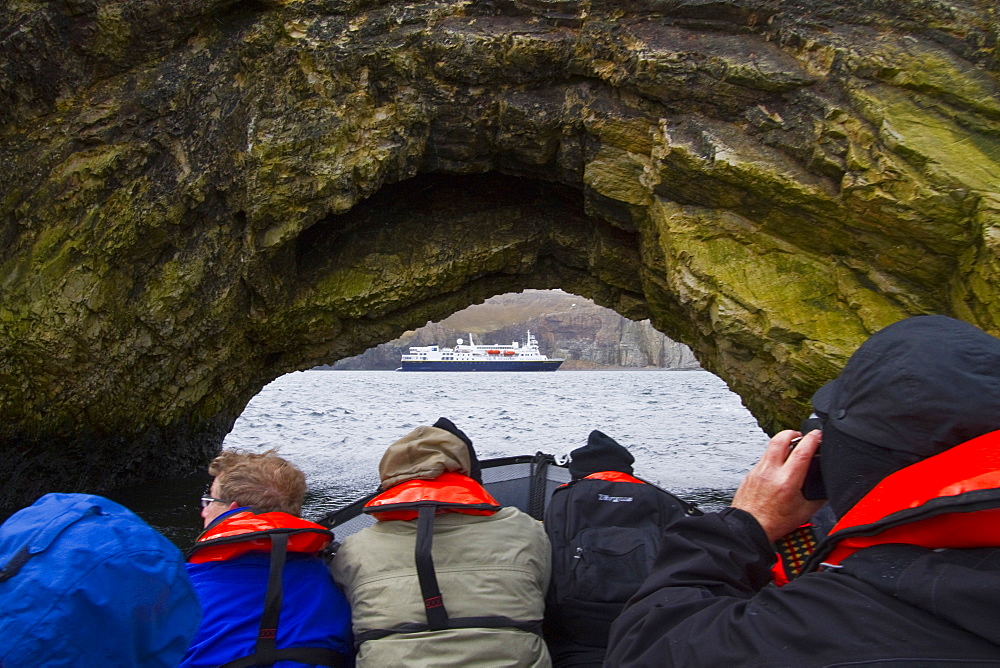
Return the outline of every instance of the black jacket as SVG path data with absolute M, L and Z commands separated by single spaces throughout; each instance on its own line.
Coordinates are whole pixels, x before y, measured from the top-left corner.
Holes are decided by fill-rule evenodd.
M 896 493 L 920 499 L 916 507 L 902 497 L 895 510 L 873 516 L 869 510 L 887 497 L 873 492 L 854 507 L 867 523 L 835 527 L 820 550 L 839 565 L 810 572 L 779 588 L 770 583 L 774 549 L 752 515 L 737 509 L 677 520 L 663 539 L 653 571 L 611 629 L 607 666 L 787 666 L 791 667 L 863 665 L 893 666 L 960 665 L 1000 665 L 1000 548 L 982 545 L 1000 545 L 996 508 L 1000 508 L 1000 489 L 990 488 L 989 459 L 962 479 L 980 487 L 956 493 L 956 480 L 931 480 L 944 467 L 938 460 L 943 454 L 911 466 L 922 468 L 915 477 L 903 468 Z M 953 544 L 965 539 L 971 548 L 935 549 L 902 542 L 916 538 L 918 527 L 936 526 L 940 539 Z M 981 517 L 981 532 L 962 538 L 948 529 L 974 515 Z M 985 461 L 957 447 L 951 455 L 969 462 Z M 877 536 L 888 527 L 901 532 L 891 536 L 892 542 L 880 544 Z M 915 490 L 918 483 L 932 490 Z
M 700 511 L 661 489 L 625 474 L 604 471 L 572 482 L 555 490 L 546 511 L 544 525 L 552 546 L 553 569 L 545 613 L 545 636 L 555 666 L 601 666 L 611 624 L 651 570 L 664 527 L 685 514 Z

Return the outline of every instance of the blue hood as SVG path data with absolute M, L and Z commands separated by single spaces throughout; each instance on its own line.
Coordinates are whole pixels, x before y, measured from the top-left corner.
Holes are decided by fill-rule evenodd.
M 201 609 L 184 565 L 180 550 L 125 507 L 99 496 L 80 494 L 48 494 L 10 517 L 0 528 L 0 660 L 0 666 L 84 665 L 174 667 L 182 658 L 201 619 Z

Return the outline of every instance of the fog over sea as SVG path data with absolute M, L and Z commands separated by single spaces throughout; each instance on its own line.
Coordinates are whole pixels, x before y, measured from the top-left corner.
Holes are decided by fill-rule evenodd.
M 585 444 L 590 430 L 598 428 L 631 450 L 636 474 L 710 510 L 726 505 L 739 482 L 761 453 L 768 437 L 721 379 L 706 371 L 565 371 L 533 373 L 515 372 L 419 372 L 311 370 L 284 375 L 266 386 L 249 404 L 226 439 L 223 446 L 259 452 L 274 446 L 306 473 L 309 486 L 303 517 L 314 520 L 376 488 L 378 463 L 386 447 L 419 425 L 431 424 L 444 415 L 470 436 L 481 459 L 543 452 L 558 455 Z M 210 478 L 206 475 L 157 482 L 140 493 L 121 492 L 110 496 L 132 508 L 182 547 L 188 547 L 201 529 L 198 500 Z

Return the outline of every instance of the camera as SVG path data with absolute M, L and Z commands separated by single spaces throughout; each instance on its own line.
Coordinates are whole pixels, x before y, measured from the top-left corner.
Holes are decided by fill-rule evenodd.
M 816 454 L 812 457 L 801 489 L 804 497 L 808 500 L 825 500 L 827 496 L 821 470 L 821 450 L 817 450 Z M 801 422 L 800 431 L 803 436 L 815 429 L 822 429 L 822 420 L 814 414 Z M 801 436 L 791 441 L 790 450 L 794 448 L 803 437 Z

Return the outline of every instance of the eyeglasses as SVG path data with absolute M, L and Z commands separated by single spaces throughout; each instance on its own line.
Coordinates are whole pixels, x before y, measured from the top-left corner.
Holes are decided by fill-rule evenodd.
M 211 503 L 216 502 L 224 504 L 228 503 L 227 501 L 208 496 L 204 496 L 200 498 L 201 504 L 201 508 L 203 509 L 209 506 Z

